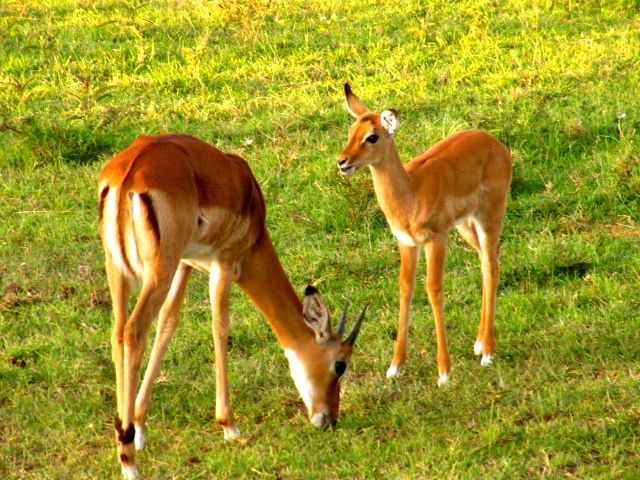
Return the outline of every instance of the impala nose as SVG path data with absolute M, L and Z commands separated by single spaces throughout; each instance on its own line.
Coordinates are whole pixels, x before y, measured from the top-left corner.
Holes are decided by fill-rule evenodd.
M 339 173 L 345 176 L 351 176 L 355 171 L 355 166 L 351 165 L 347 165 L 350 159 L 349 155 L 340 155 L 337 161 L 339 169 Z
M 315 427 L 320 428 L 324 427 L 327 423 L 327 417 L 326 413 L 322 412 L 321 413 L 317 413 L 311 418 L 311 422 Z

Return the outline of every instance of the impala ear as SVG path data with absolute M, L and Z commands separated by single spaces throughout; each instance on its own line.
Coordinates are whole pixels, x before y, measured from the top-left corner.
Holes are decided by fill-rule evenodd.
M 381 120 L 381 125 L 389 134 L 393 135 L 397 127 L 397 111 L 393 109 L 389 109 L 383 111 L 380 116 Z
M 345 83 L 344 88 L 346 99 L 346 107 L 349 113 L 355 118 L 357 118 L 361 115 L 369 111 L 360 100 L 352 91 L 350 87 L 349 83 Z
M 305 297 L 303 303 L 303 314 L 305 322 L 314 332 L 317 343 L 324 343 L 330 338 L 331 328 L 329 321 L 329 313 L 327 308 L 318 291 L 315 287 L 308 286 L 305 291 Z

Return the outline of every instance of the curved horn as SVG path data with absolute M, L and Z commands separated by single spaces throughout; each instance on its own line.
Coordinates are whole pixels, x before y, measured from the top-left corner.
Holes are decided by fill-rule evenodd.
M 348 307 L 348 301 L 346 301 L 344 306 L 337 328 L 336 332 L 341 339 L 343 335 L 346 322 L 346 315 Z
M 366 304 L 363 309 L 354 326 L 353 329 L 347 338 L 343 343 L 353 346 L 354 343 L 357 337 L 368 306 L 368 304 Z

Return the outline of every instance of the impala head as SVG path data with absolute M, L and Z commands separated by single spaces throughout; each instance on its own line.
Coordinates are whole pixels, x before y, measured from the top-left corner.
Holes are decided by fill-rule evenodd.
M 354 344 L 359 332 L 366 310 L 366 306 L 357 320 L 350 334 L 343 338 L 346 321 L 346 304 L 336 330 L 332 330 L 327 309 L 317 289 L 310 286 L 306 288 L 303 306 L 304 321 L 314 333 L 313 346 L 296 349 L 286 349 L 285 353 L 289 361 L 291 375 L 308 411 L 309 419 L 315 427 L 323 427 L 329 423 L 334 424 L 338 419 L 340 396 L 340 382 L 348 367 Z
M 338 161 L 339 172 L 343 175 L 350 176 L 359 168 L 369 165 L 375 166 L 385 155 L 389 147 L 394 145 L 394 133 L 397 127 L 397 112 L 391 108 L 380 113 L 370 112 L 352 91 L 347 82 L 344 86 L 347 110 L 356 120 L 349 130 L 348 143 L 339 156 Z

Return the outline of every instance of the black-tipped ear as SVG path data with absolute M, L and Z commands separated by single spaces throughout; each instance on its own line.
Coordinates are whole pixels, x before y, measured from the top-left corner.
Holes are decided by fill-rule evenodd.
M 308 285 L 305 290 L 305 296 L 308 296 L 313 294 L 317 294 L 319 293 L 318 289 L 311 285 Z
M 365 113 L 369 111 L 368 110 L 351 89 L 349 83 L 345 83 L 344 88 L 346 99 L 346 103 L 347 109 L 351 115 L 356 118 Z

